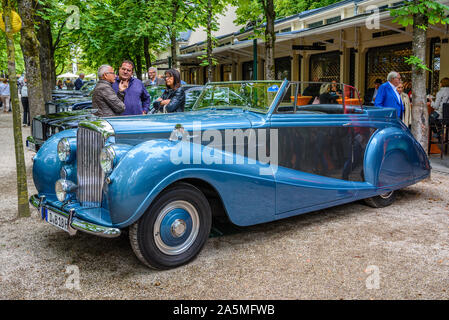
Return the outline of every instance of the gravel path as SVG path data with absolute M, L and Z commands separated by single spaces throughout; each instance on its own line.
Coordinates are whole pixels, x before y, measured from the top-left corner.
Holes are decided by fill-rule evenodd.
M 210 238 L 197 259 L 185 266 L 170 271 L 156 271 L 147 269 L 135 257 L 126 236 L 110 240 L 80 233 L 73 237 L 41 221 L 37 211 L 33 209 L 31 218 L 17 219 L 15 161 L 13 143 L 11 114 L 0 114 L 0 189 L 2 193 L 0 203 L 0 299 L 449 299 L 449 175 L 433 172 L 432 179 L 399 191 L 396 203 L 384 209 L 372 209 L 360 203 L 353 203 L 276 222 L 245 228 L 240 232 L 216 238 Z M 29 194 L 35 193 L 31 175 L 31 151 L 25 151 L 28 172 Z M 24 140 L 31 130 L 23 128 Z

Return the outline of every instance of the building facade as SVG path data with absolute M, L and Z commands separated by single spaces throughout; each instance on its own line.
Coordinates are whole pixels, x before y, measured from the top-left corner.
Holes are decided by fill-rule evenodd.
M 412 54 L 412 26 L 405 28 L 394 22 L 389 9 L 401 6 L 404 1 L 386 0 L 345 0 L 329 6 L 300 13 L 292 16 L 277 20 L 275 24 L 276 37 L 275 58 L 275 69 L 276 79 L 287 79 L 295 81 L 329 81 L 333 80 L 356 86 L 363 95 L 364 89 L 372 87 L 377 77 L 385 81 L 387 74 L 392 70 L 400 72 L 404 82 L 411 81 L 411 66 L 406 63 L 404 59 Z M 235 19 L 234 10 L 230 7 L 231 14 L 223 15 L 220 22 L 221 29 L 216 36 L 219 44 L 212 52 L 219 63 L 214 69 L 214 81 L 252 80 L 256 71 L 257 79 L 262 80 L 264 76 L 264 43 L 261 39 L 252 40 L 253 31 L 250 27 L 241 33 L 242 26 L 236 26 L 230 21 Z M 428 72 L 428 92 L 436 92 L 441 77 L 449 77 L 449 31 L 447 26 L 437 25 L 428 29 L 426 62 L 433 72 Z M 206 80 L 206 68 L 201 66 L 198 57 L 204 54 L 206 43 L 205 33 L 201 41 L 200 32 L 193 31 L 191 38 L 179 48 L 180 71 L 184 80 L 192 84 L 204 84 Z M 448 0 L 440 2 L 448 4 Z

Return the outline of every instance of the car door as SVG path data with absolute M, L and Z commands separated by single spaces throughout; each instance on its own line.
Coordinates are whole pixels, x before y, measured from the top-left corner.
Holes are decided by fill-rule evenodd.
M 364 185 L 363 162 L 365 147 L 375 128 L 370 127 L 365 113 L 349 113 L 342 105 L 334 104 L 306 104 L 300 107 L 293 107 L 297 100 L 291 98 L 291 92 L 299 92 L 294 86 L 299 84 L 291 83 L 286 95 L 270 118 L 270 128 L 277 131 L 278 141 L 278 166 L 275 173 L 276 189 L 276 214 L 283 214 L 299 210 L 305 212 L 345 202 L 349 199 L 356 196 L 358 188 Z M 355 108 L 350 109 L 354 112 Z

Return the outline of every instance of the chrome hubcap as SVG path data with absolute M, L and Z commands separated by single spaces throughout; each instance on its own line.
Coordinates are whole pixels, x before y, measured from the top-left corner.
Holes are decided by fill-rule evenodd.
M 178 255 L 189 249 L 198 236 L 200 223 L 198 213 L 195 207 L 187 201 L 178 200 L 170 203 L 163 208 L 159 213 L 155 222 L 153 238 L 158 249 L 163 253 L 169 255 Z
M 384 199 L 388 199 L 392 195 L 394 191 L 390 191 L 390 192 L 383 194 L 380 195 L 380 197 Z
M 174 221 L 171 227 L 171 234 L 175 237 L 179 237 L 183 235 L 186 230 L 186 223 L 184 220 L 178 219 Z

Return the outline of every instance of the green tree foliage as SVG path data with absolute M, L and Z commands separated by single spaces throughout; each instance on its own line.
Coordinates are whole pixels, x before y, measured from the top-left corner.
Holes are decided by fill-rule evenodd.
M 207 66 L 207 77 L 208 81 L 214 81 L 212 71 L 213 66 L 218 65 L 218 60 L 213 56 L 212 51 L 216 47 L 218 42 L 216 38 L 212 33 L 219 30 L 218 20 L 218 15 L 224 11 L 226 7 L 230 2 L 229 0 L 198 0 L 199 10 L 198 18 L 199 20 L 199 25 L 205 28 L 206 33 L 207 37 L 206 42 L 207 44 L 204 50 L 204 54 L 198 58 L 201 62 L 200 66 Z
M 429 69 L 424 62 L 426 58 L 426 54 L 427 30 L 429 25 L 433 25 L 438 23 L 443 24 L 449 23 L 449 18 L 446 16 L 449 11 L 449 7 L 444 5 L 437 1 L 425 0 L 413 0 L 405 2 L 400 8 L 389 11 L 395 17 L 392 21 L 405 26 L 413 25 L 412 56 L 407 58 L 406 62 L 412 65 L 412 90 L 413 94 L 412 99 L 413 103 L 412 116 L 412 133 L 426 151 L 428 146 L 428 113 L 426 103 L 426 73 Z
M 15 34 L 14 37 L 15 56 L 16 66 L 16 71 L 19 75 L 23 73 L 25 69 L 24 65 L 23 58 L 20 48 L 20 35 Z M 0 78 L 1 76 L 1 72 L 6 72 L 8 68 L 8 60 L 7 53 L 6 42 L 2 41 L 0 41 Z M 0 31 L 1 34 L 3 32 L 1 31 Z
M 180 32 L 193 28 L 197 25 L 195 3 L 177 0 L 95 0 L 87 2 L 79 1 L 80 23 L 78 32 L 80 37 L 78 44 L 82 51 L 82 59 L 89 67 L 95 67 L 107 63 L 117 68 L 124 59 L 133 61 L 139 73 L 144 66 L 150 67 L 156 53 L 163 48 L 174 46 Z
M 21 124 L 20 107 L 18 95 L 15 58 L 15 43 L 12 28 L 12 11 L 16 9 L 12 0 L 3 0 L 1 1 L 3 12 L 2 16 L 5 26 L 5 32 L 3 33 L 6 45 L 8 61 L 8 74 L 10 81 L 10 92 L 13 115 L 13 127 L 15 151 L 16 165 L 18 211 L 18 217 L 29 217 L 30 213 L 28 201 L 27 179 L 26 172 L 26 167 L 24 157 Z
M 274 0 L 234 0 L 234 3 L 237 7 L 236 13 L 237 18 L 234 22 L 240 25 L 246 26 L 241 31 L 252 29 L 253 30 L 253 34 L 252 38 L 256 39 L 258 38 L 262 38 L 265 46 L 265 79 L 274 79 L 275 67 L 274 61 L 275 53 L 275 45 L 276 37 L 274 27 L 276 15 Z
M 277 17 L 280 18 L 285 17 L 303 12 L 308 10 L 313 9 L 324 7 L 340 1 L 342 0 L 275 0 L 275 8 Z

